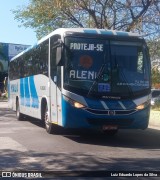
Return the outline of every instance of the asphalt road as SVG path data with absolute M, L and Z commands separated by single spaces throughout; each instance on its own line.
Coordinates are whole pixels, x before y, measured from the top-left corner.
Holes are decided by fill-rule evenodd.
M 6 102 L 0 102 L 0 170 L 7 171 L 12 170 L 21 170 L 59 171 L 69 170 L 70 171 L 91 171 L 93 172 L 98 170 L 107 171 L 160 171 L 160 130 L 155 128 L 149 128 L 146 130 L 120 130 L 116 136 L 112 137 L 97 134 L 73 132 L 62 130 L 60 134 L 51 135 L 46 132 L 40 121 L 28 118 L 23 121 L 17 121 L 15 113 L 9 109 Z

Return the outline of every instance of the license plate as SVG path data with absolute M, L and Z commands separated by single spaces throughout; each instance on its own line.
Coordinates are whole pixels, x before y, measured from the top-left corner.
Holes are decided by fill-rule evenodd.
M 117 130 L 118 128 L 118 126 L 114 125 L 104 125 L 103 128 L 103 130 Z

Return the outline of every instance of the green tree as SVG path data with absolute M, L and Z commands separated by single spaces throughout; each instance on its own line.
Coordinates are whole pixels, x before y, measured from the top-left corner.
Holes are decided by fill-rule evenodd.
M 155 87 L 160 85 L 160 72 L 157 67 L 154 67 L 152 70 L 152 86 Z
M 30 0 L 30 4 L 24 7 L 20 7 L 13 11 L 15 17 L 20 23 L 26 27 L 30 27 L 35 29 L 38 38 L 42 37 L 55 29 L 61 27 L 86 27 L 103 28 L 121 30 L 139 32 L 144 32 L 145 36 L 152 35 L 159 35 L 160 9 L 160 4 L 158 0 Z
M 160 39 L 155 39 L 153 36 L 153 39 L 149 40 L 148 43 L 147 42 L 150 52 L 150 56 L 152 57 L 152 61 L 154 61 L 158 59 L 160 59 Z

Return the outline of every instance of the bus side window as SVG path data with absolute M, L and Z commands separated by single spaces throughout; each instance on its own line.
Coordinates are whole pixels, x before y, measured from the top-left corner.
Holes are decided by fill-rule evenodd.
M 50 48 L 51 58 L 50 56 L 51 64 L 50 63 L 51 67 L 50 65 L 51 71 L 51 76 L 53 80 L 54 78 L 54 76 L 57 75 L 57 71 L 56 60 L 57 44 L 58 40 L 62 38 L 61 37 L 60 35 L 54 35 L 51 39 L 50 44 L 51 50 Z
M 18 68 L 19 70 L 19 78 L 23 78 L 24 76 L 24 61 L 22 56 L 19 60 Z
M 38 47 L 35 47 L 35 51 L 33 57 L 33 62 L 34 66 L 33 67 L 33 71 L 34 75 L 35 75 L 39 74 L 40 70 L 39 71 L 40 67 L 39 69 L 40 55 L 40 46 L 36 46 Z
M 24 55 L 23 64 L 21 64 L 24 68 L 24 70 L 23 68 L 21 72 L 22 76 L 23 77 L 27 77 L 29 74 L 28 70 L 29 70 L 28 64 L 30 56 L 30 54 L 32 53 L 28 52 Z
M 140 51 L 138 53 L 137 68 L 137 72 L 141 73 L 142 75 L 143 71 L 143 53 L 144 52 Z
M 48 40 L 43 43 L 42 44 L 40 48 L 40 59 L 39 63 L 40 73 L 41 73 L 48 76 L 48 52 L 49 48 L 48 50 L 49 46 L 49 41 Z
M 14 64 L 13 69 L 13 79 L 17 79 L 18 77 L 17 73 L 17 69 L 16 65 L 18 60 L 15 60 L 13 64 Z

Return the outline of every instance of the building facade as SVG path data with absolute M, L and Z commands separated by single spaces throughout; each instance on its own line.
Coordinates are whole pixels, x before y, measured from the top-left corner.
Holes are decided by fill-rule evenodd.
M 16 55 L 23 51 L 29 47 L 29 45 L 16 44 L 10 43 L 0 43 L 0 91 L 3 91 L 4 85 L 3 80 L 4 82 L 4 78 L 8 76 L 8 64 L 11 59 Z

